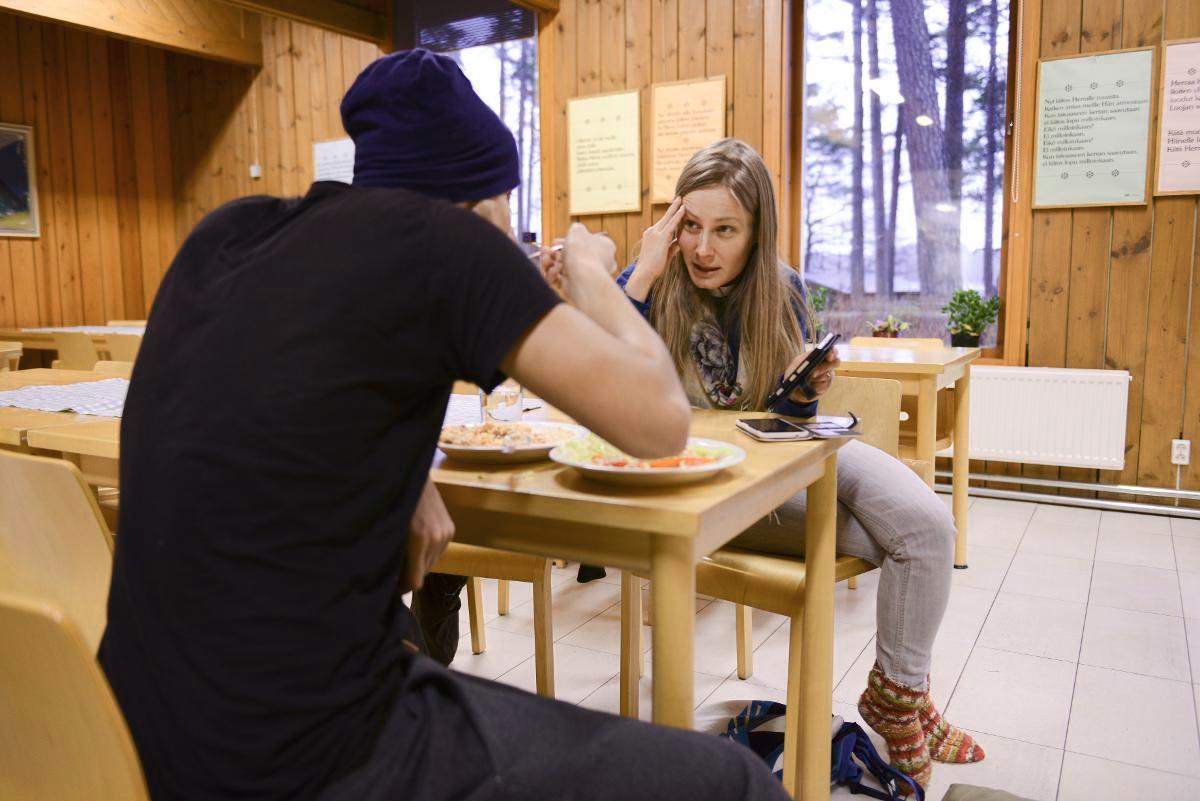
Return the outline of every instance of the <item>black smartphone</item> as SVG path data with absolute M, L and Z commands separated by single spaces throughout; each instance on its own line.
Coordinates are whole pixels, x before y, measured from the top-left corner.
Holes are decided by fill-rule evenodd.
M 833 346 L 840 338 L 839 334 L 830 332 L 824 337 L 813 350 L 809 351 L 799 365 L 788 375 L 781 382 L 768 398 L 765 407 L 767 411 L 773 411 L 799 387 L 806 384 L 814 369 L 825 360 Z

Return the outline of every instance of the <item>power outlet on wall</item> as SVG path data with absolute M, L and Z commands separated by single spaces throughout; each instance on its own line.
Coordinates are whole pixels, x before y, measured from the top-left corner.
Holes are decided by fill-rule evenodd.
M 1171 464 L 1185 466 L 1190 465 L 1190 440 L 1177 439 L 1172 441 Z

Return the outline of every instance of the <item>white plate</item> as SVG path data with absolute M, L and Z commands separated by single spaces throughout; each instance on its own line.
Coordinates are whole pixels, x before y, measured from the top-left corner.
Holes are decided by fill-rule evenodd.
M 469 446 L 455 445 L 439 442 L 437 446 L 448 457 L 455 460 L 488 463 L 513 463 L 537 461 L 547 459 L 549 452 L 562 442 L 555 442 L 515 446 L 507 449 L 502 446 Z M 568 423 L 523 421 L 534 430 L 566 430 L 571 432 L 571 440 L 585 435 L 589 432 L 583 427 Z M 476 427 L 480 424 L 473 424 L 466 427 Z
M 550 451 L 549 458 L 560 464 L 574 468 L 588 478 L 609 483 L 638 486 L 661 486 L 685 484 L 700 481 L 711 477 L 723 470 L 734 466 L 745 460 L 746 452 L 736 445 L 722 441 L 694 437 L 687 440 L 688 446 L 720 448 L 728 452 L 726 456 L 716 461 L 701 465 L 665 468 L 622 468 L 574 461 L 563 448 L 557 447 Z

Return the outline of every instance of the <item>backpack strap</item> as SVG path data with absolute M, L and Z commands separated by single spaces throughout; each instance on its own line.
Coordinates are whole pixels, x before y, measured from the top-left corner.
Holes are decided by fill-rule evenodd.
M 924 801 L 924 790 L 915 780 L 892 766 L 880 756 L 864 730 L 857 724 L 847 722 L 837 736 L 853 742 L 852 753 L 858 758 L 884 789 L 884 793 L 864 785 L 860 781 L 861 775 L 855 779 L 846 779 L 852 794 L 861 794 L 885 801 L 903 801 L 905 795 L 900 792 L 900 788 L 906 786 L 909 790 L 909 801 Z

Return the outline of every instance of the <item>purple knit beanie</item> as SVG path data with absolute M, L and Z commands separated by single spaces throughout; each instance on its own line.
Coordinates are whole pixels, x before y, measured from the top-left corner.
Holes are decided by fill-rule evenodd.
M 394 53 L 377 59 L 359 75 L 341 102 L 342 123 L 356 145 L 354 185 L 403 188 L 455 202 L 480 200 L 508 192 L 520 183 L 519 159 L 513 135 L 494 112 L 475 93 L 468 79 L 452 59 L 421 49 Z

